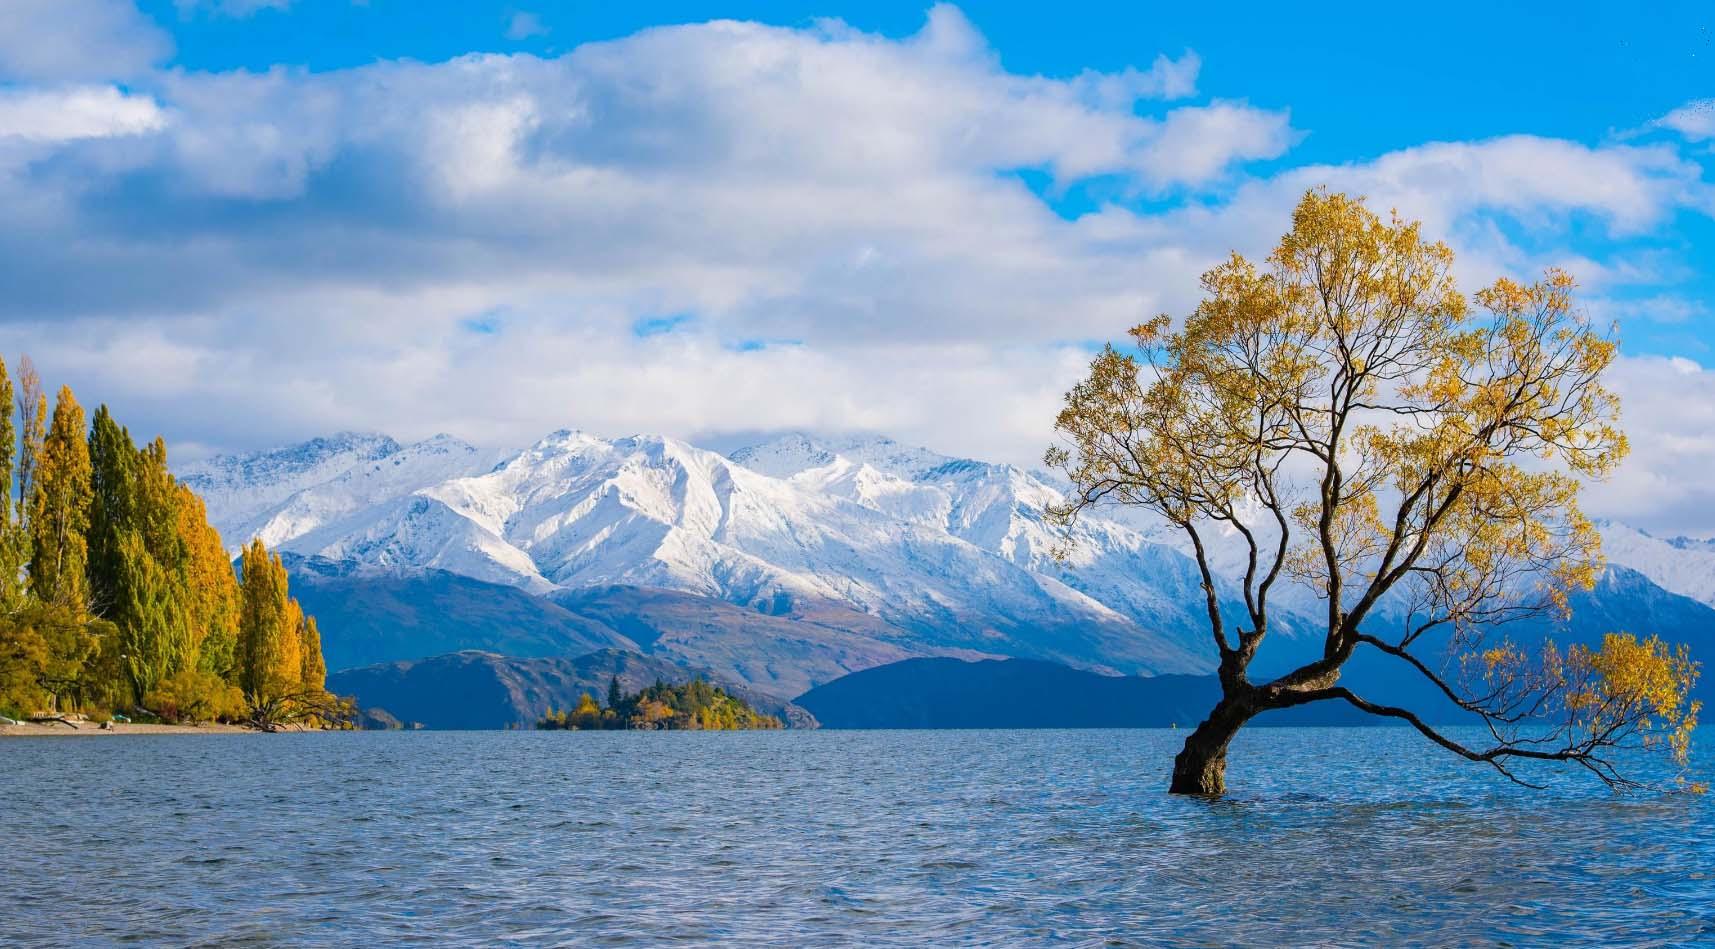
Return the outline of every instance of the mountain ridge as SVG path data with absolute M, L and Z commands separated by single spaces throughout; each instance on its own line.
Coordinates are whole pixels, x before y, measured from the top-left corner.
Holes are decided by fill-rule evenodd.
M 467 646 L 517 648 L 532 656 L 559 649 L 651 647 L 783 696 L 874 665 L 925 656 L 1018 656 L 1110 674 L 1203 673 L 1214 668 L 1199 574 L 1180 536 L 1131 511 L 1081 517 L 1068 545 L 1042 512 L 1062 489 L 1042 472 L 939 454 L 874 435 L 822 438 L 796 432 L 760 439 L 722 455 L 664 435 L 608 439 L 564 428 L 517 452 L 487 453 L 445 436 L 405 445 L 385 436 L 346 433 L 271 452 L 214 458 L 181 472 L 193 489 L 210 491 L 210 516 L 231 544 L 253 529 L 301 563 L 339 564 L 321 603 L 387 655 L 355 649 L 350 659 L 400 659 Z M 1677 627 L 1697 622 L 1677 600 L 1715 590 L 1715 558 L 1702 570 L 1702 543 L 1662 541 L 1620 525 L 1607 525 L 1615 566 L 1591 602 L 1603 621 L 1664 613 Z M 464 582 L 511 588 L 524 600 L 496 592 L 471 630 L 450 629 L 434 615 L 410 620 L 438 630 L 414 647 L 388 615 L 410 577 L 425 585 L 420 597 L 442 614 L 458 615 L 443 589 Z M 1313 593 L 1282 585 L 1270 638 L 1282 660 L 1316 643 Z M 1207 535 L 1223 609 L 1241 615 L 1234 574 L 1244 550 L 1235 537 Z M 513 613 L 544 625 L 535 639 L 496 626 Z M 378 602 L 363 608 L 360 586 L 374 582 Z M 642 629 L 655 639 L 640 644 L 621 629 Z
M 1213 661 L 1202 637 L 1183 636 L 1197 582 L 1183 555 L 1108 521 L 1087 532 L 1112 562 L 1101 584 L 1054 559 L 1054 539 L 1039 510 L 1053 490 L 1013 468 L 958 461 L 876 440 L 876 459 L 921 479 L 913 483 L 867 464 L 862 486 L 835 490 L 811 477 L 777 478 L 684 442 L 656 435 L 608 440 L 570 430 L 555 433 L 489 467 L 461 448 L 450 465 L 418 446 L 401 446 L 378 459 L 360 455 L 348 470 L 282 496 L 272 485 L 261 500 L 225 489 L 212 504 L 211 518 L 232 537 L 263 524 L 265 541 L 296 555 L 351 562 L 370 569 L 439 569 L 541 595 L 606 584 L 671 589 L 763 609 L 780 600 L 813 599 L 845 604 L 950 648 L 1015 652 L 1129 672 L 1206 669 Z M 922 502 L 910 511 L 890 510 L 877 498 L 914 495 Z M 217 471 L 250 471 L 255 465 L 219 459 L 203 467 Z M 186 478 L 195 487 L 215 479 L 194 470 Z M 1136 584 L 1139 573 L 1155 573 L 1158 586 Z

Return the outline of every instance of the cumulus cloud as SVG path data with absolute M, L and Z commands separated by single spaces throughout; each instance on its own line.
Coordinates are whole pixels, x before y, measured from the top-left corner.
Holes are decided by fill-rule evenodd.
M 1684 357 L 1639 357 L 1620 359 L 1609 379 L 1622 400 L 1624 425 L 1632 451 L 1613 481 L 1591 487 L 1586 507 L 1595 515 L 1619 520 L 1664 536 L 1715 536 L 1715 458 L 1715 373 Z
M 1195 93 L 1197 80 L 1201 67 L 1201 58 L 1193 51 L 1187 51 L 1175 60 L 1163 54 L 1158 55 L 1149 70 L 1138 70 L 1133 66 L 1116 73 L 1083 72 L 1075 82 L 1087 100 L 1107 108 L 1125 108 L 1140 99 L 1174 100 L 1189 97 Z
M 0 138 L 39 144 L 63 143 L 83 139 L 142 134 L 159 130 L 165 125 L 164 113 L 150 96 L 129 95 L 116 88 L 103 86 L 44 90 L 24 88 L 0 89 Z
M 0 5 L 0 79 L 27 80 L 100 80 L 134 78 L 172 53 L 171 39 L 138 11 L 130 0 L 8 0 Z
M 1364 194 L 1455 242 L 1467 286 L 1564 262 L 1617 300 L 1673 268 L 1644 254 L 1587 244 L 1590 232 L 1636 242 L 1676 214 L 1712 208 L 1701 167 L 1668 145 L 1590 145 L 1529 136 L 1428 144 L 1357 162 L 1257 172 L 1253 162 L 1289 157 L 1298 135 L 1283 104 L 1196 100 L 1197 54 L 1157 57 L 1149 68 L 1058 78 L 1010 73 L 957 9 L 938 6 L 917 35 L 893 40 L 830 21 L 795 30 L 734 21 L 654 29 L 553 57 L 472 55 L 441 63 L 387 62 L 336 71 L 159 72 L 118 87 L 38 82 L 0 97 L 0 349 L 31 352 L 49 377 L 124 408 L 134 428 L 213 447 L 255 447 L 337 428 L 385 429 L 405 438 L 445 430 L 487 444 L 515 444 L 562 426 L 686 435 L 776 428 L 871 429 L 973 455 L 1031 463 L 1048 440 L 1055 405 L 1099 341 L 1156 312 L 1189 309 L 1199 273 L 1233 249 L 1264 254 L 1305 188 L 1323 184 Z M 1119 199 L 1069 220 L 1040 195 L 1044 177 L 1054 194 L 1093 180 L 1113 185 Z M 1640 451 L 1639 472 L 1679 470 Z
M 27 291 L 0 302 L 0 312 L 15 316 L 144 314 L 230 306 L 312 281 L 484 282 L 497 297 L 621 300 L 636 308 L 698 310 L 733 335 L 814 340 L 907 332 L 959 339 L 991 328 L 1041 339 L 1083 338 L 1135 317 L 1152 298 L 1139 272 L 1177 263 L 1116 248 L 1093 255 L 1081 230 L 1052 214 L 1012 171 L 1044 168 L 1059 182 L 1116 174 L 1146 189 L 1200 181 L 1278 145 L 1244 132 L 1244 114 L 1280 134 L 1285 116 L 1229 102 L 1204 107 L 1238 135 L 1189 145 L 1182 134 L 1200 107 L 1181 107 L 1162 120 L 1139 114 L 1135 102 L 1091 104 L 1087 76 L 1065 81 L 1006 74 L 957 11 L 941 7 L 918 35 L 897 42 L 829 24 L 801 31 L 730 22 L 652 30 L 620 41 L 583 46 L 562 59 L 474 55 L 438 65 L 391 63 L 331 73 L 164 74 L 157 85 L 174 121 L 151 140 L 69 150 L 33 167 L 21 190 L 56 189 L 79 200 L 46 204 L 32 235 L 106 233 L 116 238 L 91 262 L 76 241 L 55 242 L 31 273 L 66 275 L 98 263 L 110 280 L 50 283 L 52 293 L 28 293 L 42 278 L 17 274 Z M 169 250 L 156 239 L 164 228 L 184 239 Z
M 498 332 L 476 332 L 437 312 L 409 339 L 393 339 L 360 320 L 294 325 L 284 305 L 253 313 L 261 326 L 248 332 L 226 332 L 212 320 L 197 320 L 199 333 L 134 322 L 77 325 L 70 333 L 37 326 L 0 328 L 6 349 L 29 351 L 57 382 L 69 382 L 85 400 L 125 407 L 124 417 L 140 432 L 168 423 L 184 443 L 231 448 L 348 429 L 383 429 L 404 439 L 446 431 L 485 445 L 520 446 L 559 426 L 611 434 L 662 433 L 695 440 L 737 430 L 873 431 L 974 456 L 1034 463 L 1047 443 L 1043 423 L 1089 358 L 1082 347 L 872 342 L 829 350 L 783 341 L 739 345 L 702 331 L 641 337 L 567 325 L 563 319 L 513 316 Z M 391 308 L 435 307 L 434 301 L 394 300 Z M 387 301 L 375 299 L 365 315 L 389 309 Z
M 1459 230 L 1464 219 L 1475 211 L 1500 212 L 1546 233 L 1559 233 L 1574 212 L 1597 217 L 1615 237 L 1642 233 L 1684 207 L 1711 209 L 1712 187 L 1703 179 L 1701 166 L 1666 146 L 1592 145 L 1522 134 L 1475 142 L 1438 142 L 1398 150 L 1360 164 L 1303 166 L 1252 188 L 1294 194 L 1321 182 L 1365 194 L 1376 208 L 1395 208 L 1407 217 L 1422 220 L 1429 233 L 1449 234 Z
M 1715 99 L 1702 99 L 1690 102 L 1676 109 L 1652 123 L 1656 127 L 1669 129 L 1692 141 L 1698 141 L 1715 138 Z
M 1275 158 L 1285 152 L 1296 138 L 1285 113 L 1256 110 L 1241 103 L 1218 102 L 1205 107 L 1189 107 L 1177 109 L 1167 115 L 1147 151 L 1144 163 L 1154 180 L 1173 183 L 1200 184 L 1222 175 L 1238 160 Z

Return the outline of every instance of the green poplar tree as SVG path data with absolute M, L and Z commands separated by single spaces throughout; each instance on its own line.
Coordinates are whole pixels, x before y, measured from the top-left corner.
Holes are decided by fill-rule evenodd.
M 91 513 L 88 537 L 88 571 L 90 604 L 93 612 L 125 626 L 123 611 L 128 595 L 121 587 L 126 570 L 121 553 L 122 535 L 136 527 L 136 481 L 138 453 L 128 432 L 114 420 L 105 404 L 95 411 L 88 440 L 91 471 Z
M 16 430 L 13 413 L 14 388 L 4 360 L 0 360 L 0 613 L 13 614 L 23 607 L 25 587 L 23 573 L 25 558 L 24 542 L 11 503 L 17 448 Z
M 150 555 L 140 532 L 122 532 L 119 553 L 120 569 L 117 588 L 120 599 L 115 610 L 121 669 L 135 702 L 142 704 L 149 693 L 180 670 L 195 664 L 185 615 L 182 577 Z

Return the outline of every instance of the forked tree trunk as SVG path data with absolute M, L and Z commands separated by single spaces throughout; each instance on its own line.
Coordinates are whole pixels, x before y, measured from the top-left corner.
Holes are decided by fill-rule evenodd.
M 1207 718 L 1187 738 L 1183 748 L 1176 758 L 1169 793 L 1211 796 L 1224 794 L 1227 749 L 1232 739 L 1243 725 L 1259 711 L 1242 701 L 1224 697 Z

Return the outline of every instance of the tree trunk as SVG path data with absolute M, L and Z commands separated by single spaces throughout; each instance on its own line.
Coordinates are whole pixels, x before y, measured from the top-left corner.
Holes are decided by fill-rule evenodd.
M 1176 758 L 1169 793 L 1214 796 L 1225 794 L 1226 755 L 1229 744 L 1238 731 L 1257 711 L 1247 703 L 1224 697 L 1207 718 L 1187 738 L 1183 748 Z

